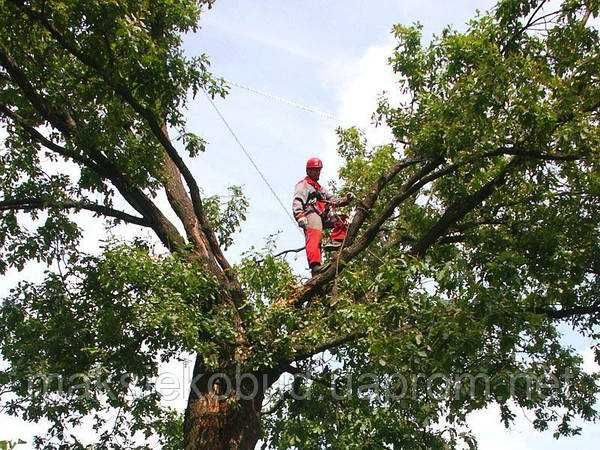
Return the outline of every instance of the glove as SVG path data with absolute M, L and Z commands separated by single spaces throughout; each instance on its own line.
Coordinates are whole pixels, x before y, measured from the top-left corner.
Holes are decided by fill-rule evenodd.
M 308 220 L 305 216 L 301 216 L 303 217 L 298 218 L 297 222 L 300 227 L 304 229 L 308 226 Z

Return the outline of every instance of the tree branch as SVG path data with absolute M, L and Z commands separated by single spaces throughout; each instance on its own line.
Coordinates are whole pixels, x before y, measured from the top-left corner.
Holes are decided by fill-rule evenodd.
M 288 363 L 302 360 L 323 352 L 343 345 L 359 339 L 368 335 L 363 331 L 358 332 L 354 332 L 338 337 L 331 339 L 311 348 L 298 349 L 291 359 Z
M 534 23 L 534 19 L 538 12 L 542 9 L 544 5 L 548 0 L 541 0 L 540 3 L 531 15 L 526 24 L 517 32 L 517 36 L 527 29 L 528 28 Z
M 26 120 L 17 113 L 9 109 L 8 105 L 2 104 L 0 102 L 0 113 L 11 119 L 16 126 L 24 130 L 32 139 L 48 149 L 67 159 L 70 159 L 80 164 L 92 168 L 100 177 L 102 173 L 102 167 L 93 160 L 75 152 L 71 151 L 66 148 L 55 143 L 47 138 L 34 127 L 29 124 Z
M 193 211 L 193 207 L 190 199 L 181 180 L 181 176 L 179 171 L 169 156 L 165 154 L 163 177 L 162 181 L 169 203 L 183 225 L 188 238 L 202 258 L 211 266 L 211 270 L 217 275 L 222 274 L 222 269 L 210 255 L 210 246 L 200 228 L 198 220 Z
M 276 258 L 291 253 L 296 253 L 300 252 L 305 249 L 305 246 L 294 249 L 290 249 L 282 251 L 276 254 L 272 255 L 272 258 Z
M 403 202 L 414 195 L 425 185 L 457 169 L 463 163 L 452 164 L 431 174 L 431 172 L 440 165 L 440 161 L 436 160 L 428 163 L 414 176 L 405 183 L 398 192 L 385 206 L 382 211 L 369 226 L 364 232 L 360 239 L 352 246 L 348 248 L 346 258 L 342 254 L 344 264 L 360 253 L 371 243 L 378 233 L 383 225 L 393 214 L 396 208 Z
M 29 80 L 24 72 L 17 64 L 4 45 L 0 43 L 0 63 L 8 73 L 13 81 L 18 85 L 32 105 L 37 111 L 60 131 L 66 134 L 70 134 L 76 127 L 75 122 L 71 116 L 66 112 L 57 110 L 46 103 L 43 98 L 36 90 Z
M 533 20 L 535 16 L 541 9 L 548 0 L 542 0 L 530 17 L 525 25 L 518 29 L 510 38 L 506 43 L 501 51 L 501 52 L 505 57 L 509 48 L 522 33 L 527 30 L 528 27 L 533 25 Z
M 293 398 L 290 391 L 286 391 L 282 393 L 280 398 L 274 403 L 272 407 L 267 410 L 264 411 L 260 414 L 265 415 L 271 415 L 278 411 L 285 404 L 286 400 Z
M 124 175 L 105 157 L 98 151 L 84 143 L 83 147 L 88 147 L 96 165 L 90 166 L 85 161 L 82 163 L 94 170 L 99 170 L 98 177 L 109 179 L 121 194 L 138 212 L 144 216 L 159 238 L 167 248 L 172 249 L 184 247 L 185 242 L 175 227 L 146 195 L 143 191 L 128 181 Z M 18 66 L 5 47 L 0 43 L 0 64 L 9 74 L 13 82 L 18 86 L 25 97 L 44 120 L 48 121 L 53 127 L 62 132 L 64 136 L 74 138 L 76 142 L 80 142 L 77 125 L 69 113 L 58 109 L 50 105 L 37 91 L 27 78 L 25 72 Z M 62 154 L 63 147 L 51 145 L 46 148 Z M 30 126 L 25 129 L 35 138 L 40 138 L 39 133 L 31 132 L 35 128 Z M 51 142 L 44 138 L 38 141 L 44 145 Z
M 517 162 L 514 158 L 492 179 L 475 192 L 465 197 L 460 199 L 447 208 L 443 215 L 419 241 L 413 247 L 410 253 L 417 257 L 423 257 L 428 248 L 432 245 L 454 225 L 458 221 L 488 198 L 497 188 L 505 183 L 507 175 Z
M 585 7 L 585 11 L 584 15 L 581 20 L 581 26 L 584 27 L 586 26 L 589 19 L 591 15 L 591 9 L 587 4 Z
M 155 112 L 138 101 L 122 79 L 106 69 L 104 65 L 94 59 L 89 52 L 84 52 L 66 38 L 43 13 L 26 6 L 22 0 L 8 0 L 22 11 L 32 20 L 43 26 L 59 44 L 62 48 L 75 57 L 83 64 L 92 69 L 137 113 L 147 122 L 151 130 L 183 177 L 189 189 L 193 211 L 207 240 L 214 258 L 232 281 L 234 277 L 230 270 L 231 266 L 222 252 L 218 240 L 205 215 L 200 194 L 200 189 L 191 172 L 173 145 L 168 135 L 166 124 Z M 182 182 L 176 178 L 171 178 L 172 183 Z
M 533 312 L 544 314 L 550 318 L 558 320 L 567 319 L 578 316 L 589 315 L 600 315 L 600 306 L 573 306 L 575 307 L 565 308 L 558 310 L 552 308 L 538 309 Z
M 395 177 L 399 173 L 404 169 L 423 161 L 407 158 L 397 162 L 387 173 L 378 178 L 364 198 L 357 204 L 357 212 L 348 228 L 346 243 L 348 246 L 352 243 L 358 231 L 363 224 L 374 205 L 381 192 Z M 428 164 L 424 169 L 407 181 L 406 185 L 414 183 L 424 171 L 428 170 Z
M 101 215 L 118 219 L 128 223 L 146 227 L 150 226 L 144 218 L 131 215 L 125 212 L 95 203 L 91 203 L 71 200 L 65 201 L 53 201 L 37 198 L 26 198 L 22 199 L 16 199 L 0 200 L 0 211 L 11 210 L 22 210 L 45 209 L 51 208 L 66 209 L 88 210 Z
M 576 161 L 587 158 L 585 155 L 571 155 L 555 154 L 543 153 L 521 149 L 516 147 L 503 147 L 492 151 L 486 152 L 481 156 L 487 157 L 505 155 L 509 155 L 518 156 L 524 158 L 537 159 L 553 161 Z

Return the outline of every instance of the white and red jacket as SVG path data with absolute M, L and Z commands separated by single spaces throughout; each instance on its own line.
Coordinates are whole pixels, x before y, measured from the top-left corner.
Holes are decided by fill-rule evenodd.
M 343 199 L 333 196 L 323 187 L 316 181 L 307 176 L 295 185 L 294 197 L 292 207 L 294 218 L 297 220 L 309 213 L 314 212 L 321 215 L 327 210 L 329 205 L 336 206 L 340 206 L 344 203 Z

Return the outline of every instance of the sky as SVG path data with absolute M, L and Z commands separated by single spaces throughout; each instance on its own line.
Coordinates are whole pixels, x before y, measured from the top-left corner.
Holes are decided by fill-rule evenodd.
M 207 151 L 190 162 L 191 169 L 207 195 L 225 194 L 227 185 L 242 185 L 251 203 L 248 218 L 236 243 L 227 253 L 234 261 L 251 246 L 262 248 L 267 236 L 277 234 L 279 249 L 295 248 L 304 245 L 302 235 L 289 216 L 293 187 L 304 175 L 304 163 L 309 156 L 320 156 L 326 164 L 323 173 L 324 180 L 335 179 L 337 166 L 335 127 L 356 125 L 366 132 L 370 145 L 386 143 L 391 138 L 388 130 L 374 127 L 370 120 L 378 97 L 385 90 L 393 100 L 398 98 L 396 81 L 386 62 L 395 44 L 389 31 L 394 23 L 422 23 L 426 41 L 448 25 L 461 30 L 477 10 L 488 10 L 494 3 L 490 1 L 397 1 L 335 0 L 330 1 L 302 0 L 274 1 L 220 0 L 202 17 L 200 31 L 185 37 L 184 50 L 191 56 L 207 53 L 212 63 L 212 72 L 233 84 L 226 99 L 216 99 L 215 104 L 287 209 L 283 209 L 246 157 L 239 145 L 206 98 L 201 95 L 191 100 L 187 112 L 188 130 L 197 133 L 208 141 Z M 491 407 L 472 415 L 470 422 L 484 450 L 506 449 L 593 449 L 593 443 L 600 442 L 600 431 L 595 425 L 585 425 L 583 436 L 568 440 L 555 441 L 550 433 L 533 432 L 526 411 L 519 415 L 513 427 L 507 431 L 500 423 L 497 408 Z M 0 415 L 0 439 L 21 437 L 27 440 L 32 431 L 39 432 L 44 426 L 27 424 L 15 419 Z M 565 329 L 565 341 L 583 353 L 587 370 L 598 370 L 586 340 Z M 39 279 L 41 266 L 31 265 L 22 273 L 11 272 L 0 284 L 0 298 L 19 279 Z M 87 235 L 99 236 L 103 234 L 102 226 L 84 215 L 81 224 L 96 231 Z M 294 262 L 296 269 L 307 273 L 304 258 L 301 253 Z M 89 240 L 84 245 L 91 251 L 97 250 L 97 240 Z M 130 236 L 138 232 L 132 226 L 118 231 Z M 182 374 L 185 368 L 169 367 L 172 373 Z M 182 407 L 186 398 L 183 394 L 174 404 Z M 244 86 L 268 95 L 259 94 L 237 86 Z

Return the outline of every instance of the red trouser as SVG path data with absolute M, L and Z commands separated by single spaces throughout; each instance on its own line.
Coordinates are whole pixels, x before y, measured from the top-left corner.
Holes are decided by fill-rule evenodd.
M 325 222 L 318 214 L 311 212 L 306 215 L 308 224 L 304 231 L 305 233 L 305 244 L 308 263 L 310 267 L 316 264 L 321 264 L 321 250 L 320 245 L 323 232 L 323 228 L 332 228 L 331 237 L 332 240 L 341 242 L 345 239 L 347 230 L 347 225 L 345 221 L 338 216 L 331 214 L 327 214 Z

